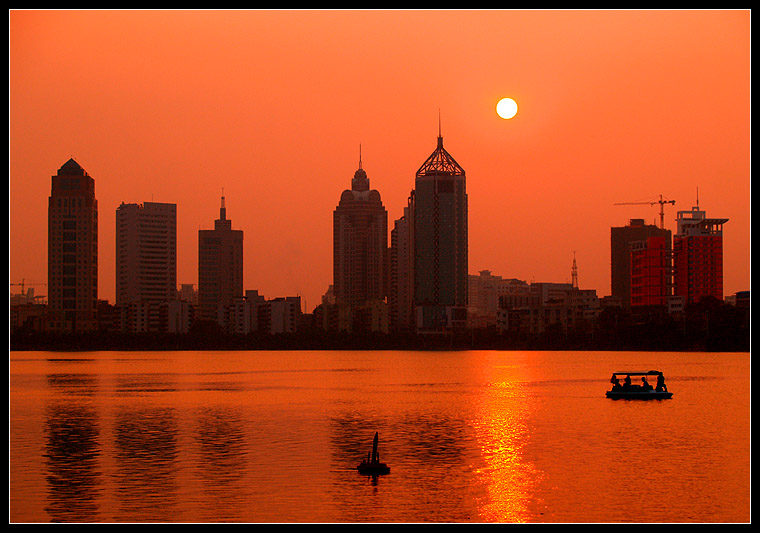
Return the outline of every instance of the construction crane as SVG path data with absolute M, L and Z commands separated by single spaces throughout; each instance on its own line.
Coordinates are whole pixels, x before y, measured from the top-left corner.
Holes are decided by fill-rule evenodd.
M 21 283 L 11 283 L 8 285 L 13 286 L 19 286 L 20 284 L 21 290 L 20 294 L 25 294 L 25 284 L 26 286 L 33 285 L 47 285 L 47 283 L 26 283 L 24 278 L 23 280 L 23 277 Z
M 664 200 L 663 195 L 659 194 L 659 200 L 654 201 L 636 202 L 615 203 L 614 205 L 651 205 L 660 204 L 660 228 L 664 230 L 664 204 L 675 204 L 675 200 Z

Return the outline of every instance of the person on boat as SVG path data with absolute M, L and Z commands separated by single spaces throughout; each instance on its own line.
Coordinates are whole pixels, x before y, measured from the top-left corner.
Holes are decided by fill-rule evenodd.
M 656 386 L 656 390 L 657 392 L 661 392 L 663 391 L 667 392 L 667 387 L 664 380 L 664 376 L 663 374 L 659 374 L 657 378 Z
M 631 379 L 630 374 L 629 376 L 628 374 L 624 380 L 623 388 L 624 390 L 628 390 L 632 388 Z
M 619 380 L 615 374 L 613 374 L 611 379 L 611 383 L 613 384 L 612 390 L 616 391 L 621 390 L 621 386 Z
M 642 377 L 641 380 L 642 380 L 642 384 L 641 389 L 645 391 L 648 391 L 653 389 L 653 388 L 648 382 L 646 379 L 646 377 Z

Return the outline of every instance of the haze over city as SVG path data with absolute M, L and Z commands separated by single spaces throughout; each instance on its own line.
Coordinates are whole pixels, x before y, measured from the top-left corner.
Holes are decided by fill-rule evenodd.
M 388 210 L 389 227 L 403 212 L 418 167 L 435 148 L 439 122 L 446 147 L 466 171 L 469 202 L 469 269 L 529 281 L 568 282 L 575 254 L 581 288 L 596 289 L 601 297 L 610 293 L 610 226 L 623 226 L 633 217 L 659 224 L 659 194 L 676 203 L 665 207 L 665 228 L 675 231 L 676 212 L 698 204 L 709 216 L 729 218 L 724 229 L 724 295 L 750 289 L 750 12 L 742 11 L 10 11 L 9 16 L 9 275 L 11 283 L 47 281 L 47 208 L 51 176 L 72 156 L 94 179 L 99 208 L 99 298 L 114 301 L 114 216 L 121 202 L 177 203 L 177 283 L 197 283 L 198 229 L 212 229 L 223 193 L 233 228 L 244 230 L 244 286 L 270 297 L 301 295 L 309 312 L 332 283 L 332 213 L 359 164 L 360 144 L 363 169 Z M 496 115 L 496 104 L 503 96 L 516 99 L 520 111 L 507 121 Z

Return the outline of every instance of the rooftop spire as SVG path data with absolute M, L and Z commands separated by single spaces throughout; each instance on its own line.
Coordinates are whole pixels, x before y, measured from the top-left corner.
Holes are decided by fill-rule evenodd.
M 220 218 L 216 220 L 214 225 L 216 230 L 231 230 L 231 220 L 227 219 L 226 214 L 226 204 L 223 187 L 222 192 L 220 207 Z
M 441 131 L 441 127 L 440 108 L 439 111 L 439 133 L 437 141 L 437 148 L 428 158 L 419 169 L 416 174 L 417 178 L 424 175 L 440 174 L 449 175 L 459 175 L 464 176 L 465 172 L 459 164 L 454 159 L 443 147 L 443 139 Z
M 359 167 L 354 174 L 352 181 L 352 190 L 357 191 L 364 191 L 369 190 L 369 181 L 366 172 L 363 170 L 361 154 L 361 143 L 359 146 Z
M 441 112 L 439 107 L 439 118 L 438 123 L 439 128 L 438 129 L 438 147 L 442 149 L 443 143 L 442 133 L 441 126 Z

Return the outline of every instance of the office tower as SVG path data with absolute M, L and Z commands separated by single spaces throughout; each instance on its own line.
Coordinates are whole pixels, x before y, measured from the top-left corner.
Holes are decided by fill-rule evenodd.
M 631 219 L 628 226 L 611 228 L 611 296 L 618 298 L 624 307 L 631 307 L 631 248 L 633 243 L 645 241 L 650 237 L 663 237 L 666 244 L 666 254 L 670 253 L 671 232 L 653 225 L 645 224 L 643 219 Z
M 215 221 L 214 230 L 199 230 L 198 295 L 198 319 L 211 320 L 219 322 L 225 307 L 233 303 L 234 299 L 243 296 L 243 230 L 232 230 L 232 222 L 226 218 L 225 198 L 221 197 L 220 218 Z
M 706 218 L 706 212 L 699 209 L 698 205 L 690 211 L 678 211 L 677 216 L 677 232 L 673 241 L 673 283 L 674 295 L 683 297 L 685 305 L 698 302 L 702 297 L 710 296 L 723 300 L 723 224 L 727 222 L 728 218 Z
M 363 167 L 360 154 L 359 167 L 354 174 L 349 191 L 344 189 L 333 215 L 333 284 L 337 307 L 346 309 L 350 316 L 350 322 L 357 318 L 359 310 L 385 300 L 387 293 L 387 212 L 382 203 L 380 194 L 377 190 L 371 189 L 368 177 Z
M 436 149 L 416 172 L 414 210 L 414 298 L 417 332 L 439 332 L 466 326 L 468 298 L 468 209 L 465 171 L 444 148 L 439 125 L 439 134 Z
M 658 236 L 650 236 L 644 240 L 631 243 L 631 281 L 630 286 L 631 294 L 630 307 L 649 306 L 666 306 L 671 292 L 672 274 L 670 244 L 666 237 Z
M 94 180 L 72 157 L 52 177 L 51 192 L 48 209 L 48 306 L 49 312 L 47 326 L 53 331 L 78 333 L 97 329 L 98 253 L 98 212 Z
M 177 299 L 176 266 L 176 204 L 147 202 L 143 204 L 123 203 L 116 209 L 116 305 L 121 306 L 141 302 L 164 303 Z
M 404 209 L 402 217 L 394 222 L 394 227 L 391 231 L 391 244 L 389 254 L 389 321 L 390 329 L 394 331 L 411 331 L 414 325 L 413 298 L 414 294 L 413 241 L 413 226 L 414 192 L 413 190 L 408 200 L 408 204 Z

